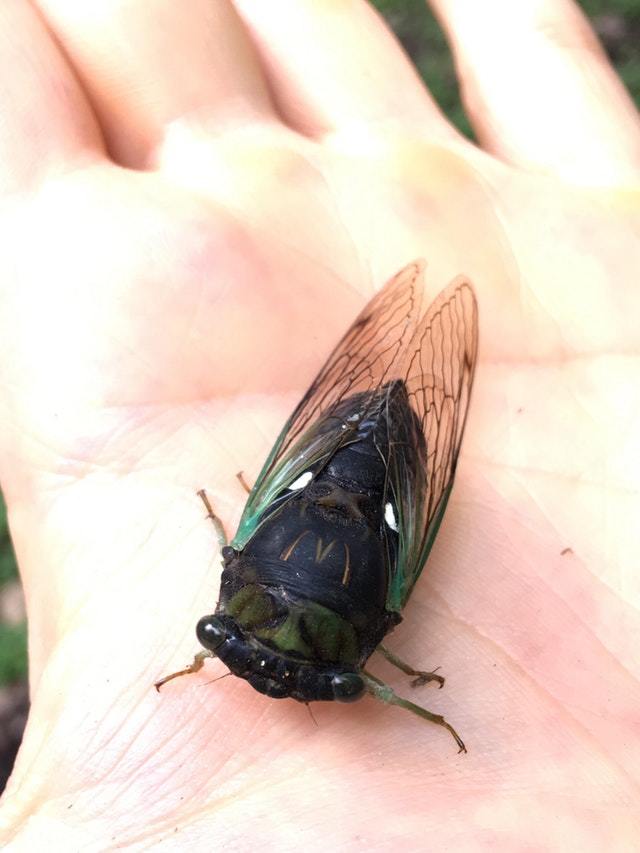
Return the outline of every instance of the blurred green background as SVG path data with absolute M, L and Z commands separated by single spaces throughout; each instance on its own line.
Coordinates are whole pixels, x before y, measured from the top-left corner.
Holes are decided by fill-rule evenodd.
M 439 27 L 422 0 L 373 0 L 373 5 L 385 16 L 414 62 L 433 95 L 445 113 L 456 126 L 467 135 L 472 136 L 471 129 L 461 106 L 453 66 L 446 42 Z M 638 105 L 640 105 L 640 0 L 577 0 L 579 4 L 591 20 L 592 24 L 617 70 Z
M 0 741 L 0 792 L 11 764 L 20 732 L 26 704 L 26 694 L 19 684 L 25 681 L 27 672 L 26 625 L 20 600 L 16 568 L 7 528 L 4 505 L 0 509 L 0 736 L 4 727 L 6 744 Z M 472 135 L 460 103 L 452 62 L 442 33 L 422 0 L 375 0 L 374 4 L 387 19 L 415 63 L 434 96 L 450 119 L 466 134 Z M 640 106 L 640 0 L 581 0 L 580 4 L 591 19 L 594 27 L 619 73 L 635 100 Z M 22 711 L 16 710 L 22 702 Z
M 22 618 L 14 622 L 2 609 L 0 613 L 0 686 L 23 678 L 26 674 L 27 665 L 26 652 L 26 624 Z M 6 510 L 3 501 L 0 506 L 0 590 L 4 588 L 17 580 L 17 570 L 7 527 Z

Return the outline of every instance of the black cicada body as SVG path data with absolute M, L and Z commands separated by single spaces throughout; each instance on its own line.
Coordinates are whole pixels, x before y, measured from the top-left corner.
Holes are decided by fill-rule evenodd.
M 234 673 L 268 696 L 308 702 L 319 700 L 354 701 L 367 692 L 386 702 L 397 704 L 449 729 L 462 750 L 462 741 L 444 719 L 400 697 L 363 668 L 376 649 L 420 684 L 443 677 L 411 669 L 382 645 L 383 638 L 401 619 L 401 612 L 421 572 L 440 525 L 452 487 L 473 380 L 477 349 L 477 306 L 470 283 L 457 278 L 422 313 L 423 262 L 415 262 L 400 272 L 372 299 L 342 339 L 285 426 L 250 493 L 234 540 L 222 549 L 223 567 L 220 596 L 215 614 L 201 618 L 196 633 L 203 648 L 190 667 L 163 680 L 200 669 L 204 657 L 217 656 Z

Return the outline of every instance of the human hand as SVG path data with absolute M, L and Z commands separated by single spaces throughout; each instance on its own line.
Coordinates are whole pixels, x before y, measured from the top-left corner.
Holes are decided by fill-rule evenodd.
M 262 849 L 456 848 L 536 848 L 625 849 L 638 834 L 638 586 L 633 531 L 638 512 L 640 380 L 638 332 L 640 126 L 637 115 L 577 11 L 569 3 L 441 0 L 434 4 L 453 40 L 470 114 L 484 151 L 461 139 L 443 119 L 388 33 L 365 3 L 257 0 L 125 3 L 52 0 L 5 0 L 0 15 L 3 115 L 0 133 L 3 232 L 0 473 L 28 604 L 32 708 L 26 735 L 0 813 L 0 839 L 22 849 Z M 429 297 L 460 272 L 472 278 L 480 304 L 481 354 L 457 482 L 438 542 L 390 646 L 419 668 L 443 667 L 446 687 L 420 689 L 419 701 L 455 724 L 470 752 L 458 757 L 447 733 L 370 699 L 353 706 L 314 705 L 317 728 L 302 705 L 266 699 L 237 678 L 206 684 L 225 671 L 218 661 L 156 693 L 152 682 L 188 661 L 196 649 L 193 625 L 216 601 L 220 559 L 195 491 L 204 486 L 231 534 L 245 498 L 234 473 L 253 478 L 285 419 L 343 330 L 374 289 L 410 259 L 427 256 Z M 406 695 L 411 689 L 382 662 L 376 668 Z

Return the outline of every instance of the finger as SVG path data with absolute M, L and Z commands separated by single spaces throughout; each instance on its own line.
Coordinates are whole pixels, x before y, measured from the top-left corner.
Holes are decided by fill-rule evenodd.
M 385 125 L 401 123 L 449 139 L 458 135 L 448 123 L 422 83 L 412 65 L 382 20 L 364 0 L 339 3 L 315 0 L 279 0 L 266 3 L 262 0 L 235 0 L 235 4 L 257 43 L 281 114 L 291 126 L 310 136 L 317 136 L 347 126 L 355 121 Z
M 249 38 L 231 3 L 226 0 L 191 0 L 187 3 L 170 0 L 145 0 L 141 2 L 122 2 L 118 0 L 93 0 L 89 3 L 78 3 L 74 0 L 38 0 L 39 5 L 76 67 L 90 95 L 103 126 L 110 152 L 118 162 L 132 167 L 148 165 L 171 123 L 183 119 L 200 125 L 215 126 L 263 115 L 273 115 L 269 94 Z
M 23 0 L 4 0 L 0 5 L 0 78 L 2 82 L 0 108 L 0 187 L 7 192 L 25 190 L 37 184 L 46 173 L 56 170 L 62 171 L 98 155 L 103 145 L 99 130 L 85 97 L 71 70 L 48 33 L 44 24 L 32 7 Z
M 465 103 L 478 137 L 484 147 L 513 164 L 537 171 L 551 172 L 578 183 L 617 183 L 637 178 L 640 170 L 640 121 L 636 109 L 580 10 L 569 0 L 489 0 L 480 4 L 473 0 L 431 0 L 448 34 L 456 59 Z

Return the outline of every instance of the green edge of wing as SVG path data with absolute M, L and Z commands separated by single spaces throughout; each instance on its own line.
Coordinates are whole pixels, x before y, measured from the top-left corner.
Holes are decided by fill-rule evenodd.
M 316 470 L 342 446 L 351 440 L 346 432 L 324 432 L 313 435 L 313 428 L 305 432 L 280 460 L 276 461 L 281 447 L 290 428 L 292 417 L 284 427 L 267 459 L 249 496 L 239 523 L 238 529 L 231 543 L 236 550 L 241 550 L 257 530 L 262 516 L 274 499 L 303 473 L 311 469 Z
M 290 418 L 280 433 L 260 472 L 247 500 L 235 535 L 230 545 L 240 551 L 253 534 L 257 526 L 259 519 L 267 505 L 269 490 L 264 487 L 277 455 L 289 429 L 293 418 Z M 280 466 L 276 466 L 275 474 Z
M 414 586 L 423 570 L 441 525 L 453 486 L 453 478 L 443 493 L 438 507 L 427 529 L 421 545 L 414 558 L 411 552 L 415 546 L 413 542 L 408 542 L 405 547 L 401 547 L 396 571 L 391 581 L 386 601 L 387 610 L 394 612 L 400 612 L 405 606 Z

